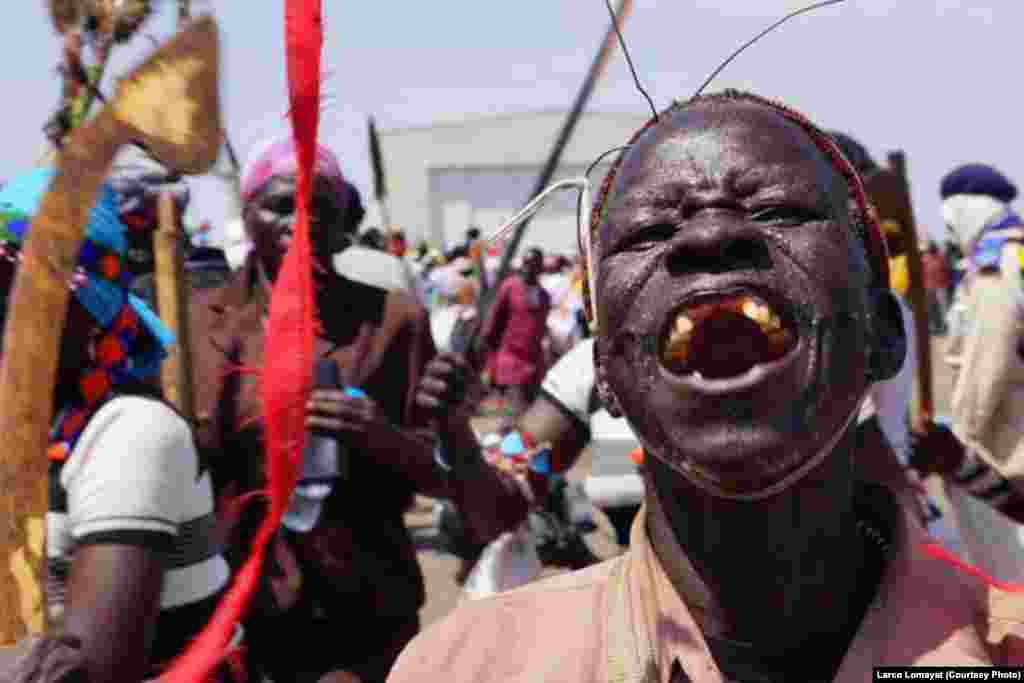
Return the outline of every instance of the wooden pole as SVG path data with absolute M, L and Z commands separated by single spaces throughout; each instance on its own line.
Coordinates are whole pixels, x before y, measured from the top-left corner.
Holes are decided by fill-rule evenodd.
M 167 165 L 188 173 L 206 172 L 216 159 L 210 152 L 219 148 L 218 36 L 215 23 L 210 18 L 181 33 L 122 81 L 117 94 L 97 116 L 73 131 L 65 146 L 55 178 L 41 201 L 22 249 L 22 259 L 16 275 L 3 334 L 3 357 L 0 363 L 0 431 L 6 440 L 0 455 L 0 613 L 0 645 L 12 644 L 37 627 L 44 600 L 37 575 L 34 586 L 23 584 L 25 563 L 41 569 L 44 556 L 41 530 L 48 506 L 48 461 L 46 455 L 60 342 L 70 293 L 68 281 L 73 274 L 89 214 L 119 148 L 140 141 Z
M 917 385 L 917 393 L 912 416 L 912 426 L 920 431 L 934 417 L 933 384 L 929 316 L 926 294 L 923 279 L 923 269 L 917 230 L 906 167 L 906 156 L 901 150 L 889 154 L 888 158 L 890 167 L 901 180 L 902 197 L 905 210 L 904 234 L 906 239 L 909 285 L 907 297 L 914 316 L 918 364 Z
M 620 29 L 632 8 L 632 0 L 621 0 L 616 13 L 615 21 L 611 23 L 571 109 L 564 122 L 528 200 L 532 201 L 549 185 L 557 170 L 564 151 L 576 127 L 617 43 L 616 24 Z M 530 223 L 528 219 L 520 225 L 505 247 L 499 269 L 490 288 L 481 292 L 474 327 L 463 345 L 468 352 L 475 346 L 480 329 L 494 300 L 498 288 L 510 270 L 512 260 Z
M 161 380 L 165 398 L 171 403 L 190 421 L 194 416 L 193 403 L 188 306 L 188 280 L 185 270 L 185 254 L 178 223 L 174 197 L 170 192 L 160 194 L 158 212 L 158 230 L 153 234 L 154 248 L 154 280 L 159 316 L 176 337 L 176 343 L 161 366 Z
M 178 0 L 178 24 L 179 28 L 184 27 L 191 19 L 191 0 Z

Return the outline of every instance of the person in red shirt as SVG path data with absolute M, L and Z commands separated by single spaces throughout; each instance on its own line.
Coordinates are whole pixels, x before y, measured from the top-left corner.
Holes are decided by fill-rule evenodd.
M 507 278 L 500 286 L 494 303 L 481 331 L 481 337 L 488 362 L 487 369 L 493 385 L 500 391 L 510 410 L 512 420 L 517 420 L 536 396 L 545 371 L 543 344 L 547 319 L 551 306 L 551 297 L 539 282 L 544 260 L 542 250 L 534 248 L 527 251 L 520 274 Z
M 392 235 L 389 242 L 388 249 L 389 253 L 399 258 L 404 258 L 407 248 L 407 243 L 404 233 L 400 231 L 396 231 Z

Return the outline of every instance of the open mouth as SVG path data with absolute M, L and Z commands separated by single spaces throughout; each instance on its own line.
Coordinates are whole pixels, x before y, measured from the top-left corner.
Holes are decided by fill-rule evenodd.
M 661 364 L 671 375 L 696 380 L 727 380 L 746 376 L 759 367 L 770 366 L 784 359 L 796 350 L 799 338 L 795 321 L 787 311 L 781 310 L 750 291 L 702 295 L 677 311 L 662 334 L 659 353 Z

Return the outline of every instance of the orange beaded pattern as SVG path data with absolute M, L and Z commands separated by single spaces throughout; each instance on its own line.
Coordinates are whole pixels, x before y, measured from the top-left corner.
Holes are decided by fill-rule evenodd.
M 110 396 L 116 384 L 127 372 L 132 350 L 138 341 L 140 327 L 137 315 L 132 307 L 126 303 L 106 331 L 92 341 L 91 350 L 93 365 L 82 372 L 79 382 L 77 399 L 58 416 L 51 434 L 51 443 L 47 451 L 47 457 L 52 463 L 61 464 L 69 457 L 89 418 Z

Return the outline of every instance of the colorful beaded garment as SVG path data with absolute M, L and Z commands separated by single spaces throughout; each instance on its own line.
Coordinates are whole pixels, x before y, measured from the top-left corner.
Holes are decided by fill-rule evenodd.
M 75 399 L 59 413 L 52 428 L 47 455 L 49 461 L 60 464 L 68 458 L 93 413 L 111 396 L 115 386 L 135 377 L 136 352 L 145 341 L 138 315 L 125 293 L 120 309 L 106 328 L 97 327 L 97 332 L 89 341 L 90 366 L 84 369 L 79 380 Z M 67 286 L 77 293 L 97 278 L 122 291 L 127 287 L 127 276 L 123 268 L 121 254 L 88 239 L 83 242 L 79 258 L 79 264 Z M 17 265 L 21 256 L 20 250 L 21 236 L 26 234 L 31 221 L 31 216 L 11 209 L 0 209 L 0 258 Z

